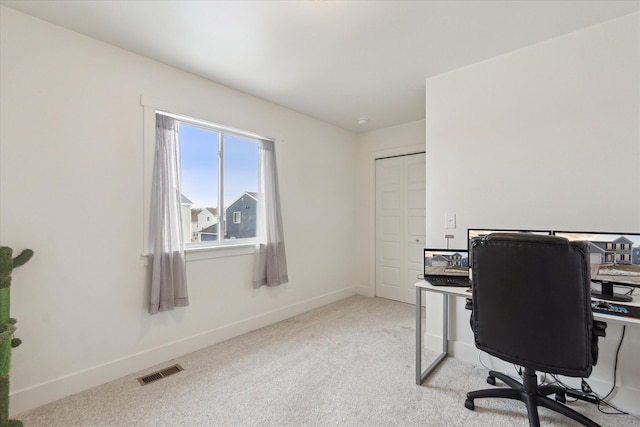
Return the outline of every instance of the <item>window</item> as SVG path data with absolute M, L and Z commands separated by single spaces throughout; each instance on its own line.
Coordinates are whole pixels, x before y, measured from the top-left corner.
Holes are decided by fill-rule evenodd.
M 258 141 L 217 125 L 187 120 L 178 120 L 179 134 L 181 194 L 192 203 L 188 206 L 192 215 L 183 215 L 183 228 L 192 232 L 191 242 L 187 242 L 185 247 L 222 244 L 231 240 L 256 240 L 256 204 L 246 217 L 252 220 L 252 224 L 231 227 L 227 218 L 227 209 L 233 209 L 233 224 L 241 224 L 239 212 L 235 212 L 235 205 L 241 202 L 249 193 L 255 200 L 258 189 Z M 206 221 L 198 220 L 198 213 L 206 212 Z
M 179 289 L 184 289 L 182 277 L 186 261 L 201 259 L 254 254 L 256 264 L 253 280 L 253 287 L 276 286 L 287 283 L 288 278 L 276 159 L 275 140 L 258 135 L 167 112 L 172 109 L 161 109 L 155 100 L 143 95 L 140 100 L 144 108 L 144 217 L 146 224 L 143 239 L 143 251 L 153 268 L 171 265 L 180 270 L 180 277 L 162 271 L 160 275 L 152 275 L 150 313 L 158 310 L 158 296 L 164 300 L 163 285 L 180 278 Z M 185 246 L 221 247 L 226 241 L 248 244 L 219 251 L 194 251 L 184 256 Z M 241 224 L 233 224 L 233 212 L 241 212 Z M 174 238 L 181 227 L 184 241 Z

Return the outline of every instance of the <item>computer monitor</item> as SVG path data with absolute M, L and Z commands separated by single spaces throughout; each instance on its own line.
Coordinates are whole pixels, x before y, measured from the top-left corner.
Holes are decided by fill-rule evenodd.
M 572 240 L 580 240 L 589 242 L 591 280 L 601 285 L 601 291 L 592 290 L 592 297 L 615 301 L 632 301 L 630 294 L 634 288 L 640 288 L 640 233 L 588 232 L 562 231 L 555 231 L 554 234 Z M 627 294 L 614 293 L 614 287 L 632 288 Z
M 472 262 L 471 264 L 472 256 L 472 239 L 478 237 L 482 237 L 494 233 L 524 233 L 542 235 L 551 235 L 553 231 L 549 230 L 526 230 L 504 229 L 482 228 L 471 228 L 467 230 L 468 249 L 469 261 L 470 273 L 469 271 L 470 278 L 472 275 Z

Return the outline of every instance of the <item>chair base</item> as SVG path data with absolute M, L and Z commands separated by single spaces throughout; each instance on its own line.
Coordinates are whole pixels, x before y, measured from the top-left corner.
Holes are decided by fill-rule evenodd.
M 524 382 L 522 383 L 508 376 L 496 371 L 490 371 L 487 380 L 488 383 L 495 385 L 495 377 L 501 380 L 510 387 L 508 388 L 499 388 L 474 391 L 467 393 L 467 398 L 465 402 L 465 407 L 471 410 L 475 410 L 474 399 L 489 397 L 513 399 L 521 401 L 526 404 L 530 427 L 539 427 L 540 424 L 537 406 L 542 406 L 564 415 L 588 427 L 600 427 L 600 425 L 574 410 L 559 402 L 565 402 L 566 390 L 562 387 L 551 385 L 537 386 L 537 377 L 534 370 L 525 367 Z M 556 394 L 556 401 L 547 396 L 554 393 Z

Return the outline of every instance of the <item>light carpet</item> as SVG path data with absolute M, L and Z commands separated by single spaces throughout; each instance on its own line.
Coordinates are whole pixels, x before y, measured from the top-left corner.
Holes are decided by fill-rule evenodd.
M 491 387 L 486 382 L 487 370 L 449 357 L 420 387 L 415 384 L 415 315 L 414 306 L 384 299 L 354 296 L 179 358 L 16 416 L 27 426 L 376 426 L 528 426 L 524 403 L 499 399 L 477 399 L 475 412 L 464 408 L 466 391 Z M 577 401 L 569 405 L 604 426 L 640 426 L 640 420 L 630 415 L 607 415 L 600 413 L 595 405 Z M 179 362 L 184 371 L 144 386 L 136 378 Z M 575 422 L 544 408 L 539 408 L 542 426 L 577 426 Z M 425 354 L 427 360 L 436 354 Z

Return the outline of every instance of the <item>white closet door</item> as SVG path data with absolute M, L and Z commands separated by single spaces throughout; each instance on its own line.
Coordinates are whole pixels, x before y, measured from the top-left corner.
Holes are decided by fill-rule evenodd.
M 403 217 L 405 226 L 403 238 L 404 242 L 403 267 L 404 280 L 403 301 L 409 303 L 415 303 L 415 284 L 418 280 L 417 276 L 424 273 L 424 252 L 426 236 L 426 220 L 425 216 L 426 206 L 426 163 L 425 154 L 418 154 L 404 157 L 404 213 Z
M 415 303 L 415 288 L 416 276 L 422 273 L 424 243 L 425 239 L 425 154 L 412 155 L 376 160 L 376 167 L 376 296 L 409 303 Z
M 403 157 L 376 160 L 376 281 L 376 296 L 402 301 L 402 265 L 403 203 Z

